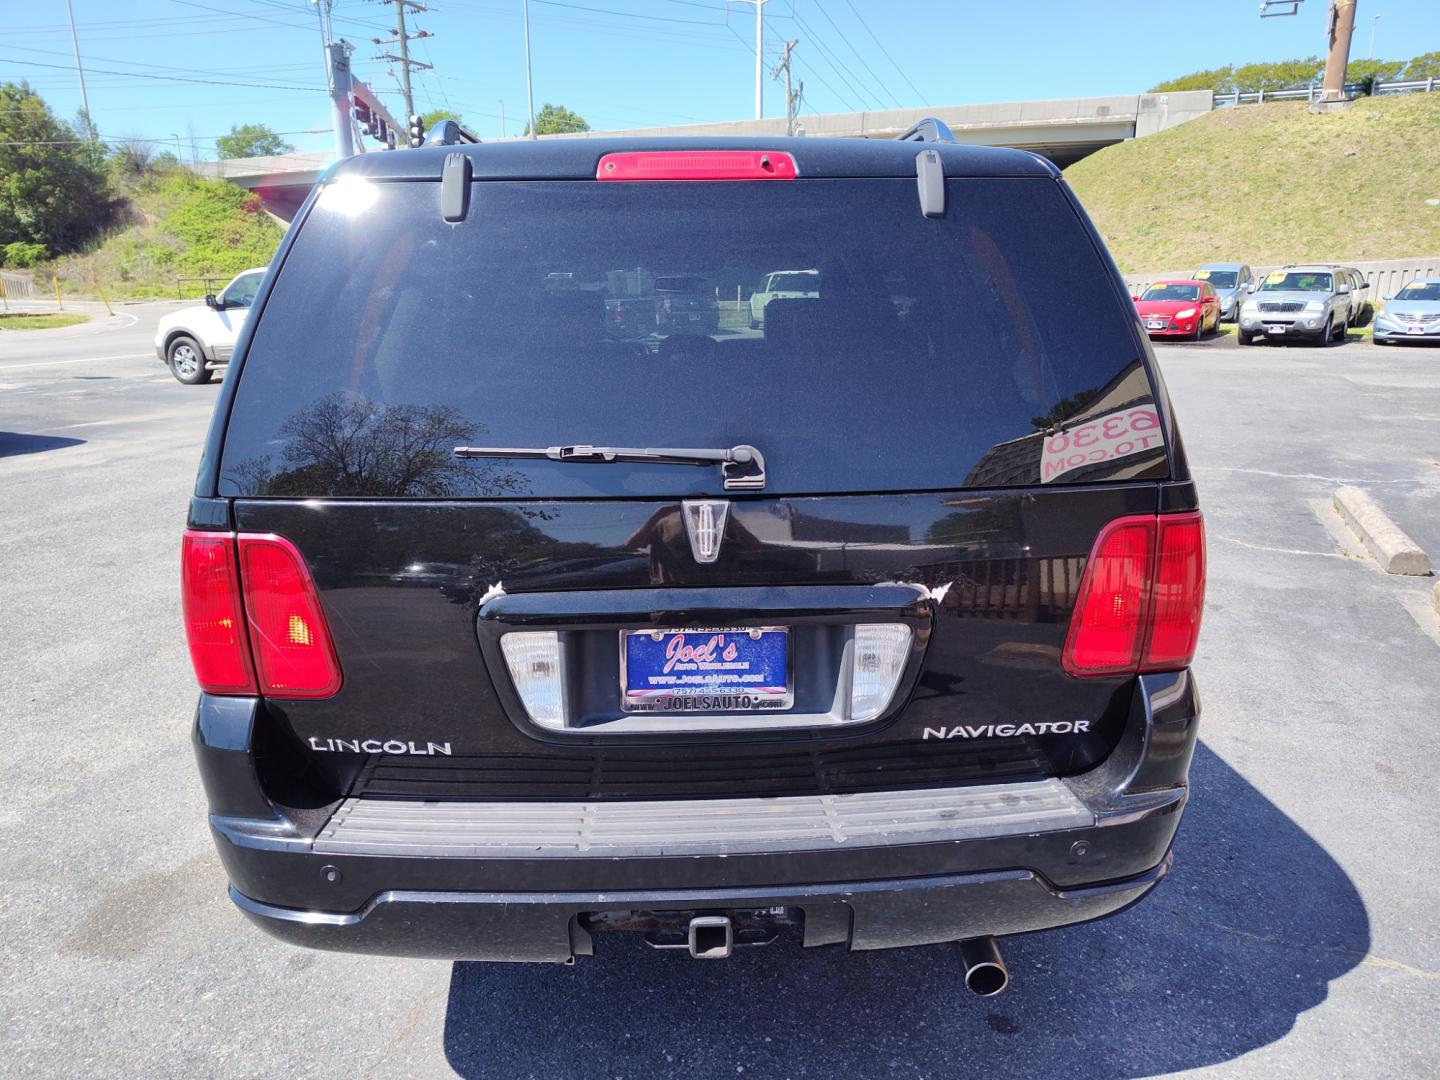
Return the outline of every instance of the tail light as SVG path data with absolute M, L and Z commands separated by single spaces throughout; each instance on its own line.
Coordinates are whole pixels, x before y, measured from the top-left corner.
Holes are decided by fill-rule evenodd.
M 275 535 L 232 535 L 186 531 L 182 562 L 182 594 L 192 661 L 201 688 L 213 694 L 258 694 L 286 698 L 319 698 L 334 695 L 341 686 L 341 672 L 313 582 L 302 556 L 291 542 Z
M 1203 521 L 1199 512 L 1173 515 L 1124 517 L 1109 523 L 1097 538 L 1082 578 L 1062 658 L 1063 670 L 1075 677 L 1108 676 L 1183 668 L 1193 660 L 1203 608 L 1205 566 Z
M 256 685 L 243 618 L 233 540 L 229 535 L 187 531 L 182 540 L 182 608 L 192 666 L 202 690 L 217 694 L 255 694 Z

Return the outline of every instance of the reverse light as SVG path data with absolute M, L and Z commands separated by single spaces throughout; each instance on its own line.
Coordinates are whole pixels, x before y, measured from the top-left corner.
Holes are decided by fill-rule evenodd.
M 316 590 L 303 557 L 293 543 L 276 535 L 241 534 L 237 537 L 241 581 L 260 692 L 267 696 L 286 698 L 322 698 L 334 695 L 341 686 L 341 672 Z
M 855 629 L 851 689 L 850 716 L 853 721 L 866 721 L 877 718 L 890 704 L 910 650 L 912 631 L 907 624 L 876 623 L 857 625 Z
M 1063 670 L 1075 677 L 1107 676 L 1184 668 L 1193 658 L 1202 614 L 1205 570 L 1203 520 L 1198 512 L 1184 514 L 1131 516 L 1114 520 L 1100 532 L 1085 568 L 1062 657 Z
M 215 694 L 255 694 L 256 685 L 244 623 L 233 542 L 229 534 L 186 530 L 182 542 L 181 592 L 184 624 L 193 670 L 202 690 Z
M 697 150 L 693 151 L 624 152 L 607 154 L 601 157 L 597 166 L 596 179 L 602 181 L 691 181 L 792 180 L 799 176 L 796 164 L 790 153 L 755 150 Z
M 500 644 L 515 688 L 530 719 L 539 726 L 551 729 L 565 728 L 566 718 L 559 635 L 551 631 L 525 631 L 503 634 Z

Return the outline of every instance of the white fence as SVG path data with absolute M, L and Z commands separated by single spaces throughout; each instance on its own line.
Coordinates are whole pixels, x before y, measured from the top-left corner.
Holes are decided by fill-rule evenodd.
M 0 271 L 0 294 L 7 300 L 17 300 L 34 298 L 38 295 L 38 291 L 30 275 L 13 272 Z

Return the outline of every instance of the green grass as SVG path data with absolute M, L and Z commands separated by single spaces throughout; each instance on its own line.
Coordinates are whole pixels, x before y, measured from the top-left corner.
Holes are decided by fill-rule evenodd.
M 173 168 L 144 175 L 128 184 L 128 224 L 112 232 L 87 252 L 49 262 L 35 270 L 35 282 L 49 289 L 52 277 L 59 277 L 64 293 L 94 296 L 102 291 L 108 298 L 177 297 L 177 290 L 197 297 L 205 291 L 198 281 L 177 285 L 178 279 L 213 275 L 220 284 L 239 271 L 268 263 L 283 234 L 283 227 L 269 216 L 255 195 L 225 182 L 198 178 L 183 169 Z
M 0 313 L 0 330 L 29 330 L 48 329 L 76 325 L 89 321 L 89 317 L 83 314 L 61 313 L 27 314 L 12 314 Z
M 1427 205 L 1425 200 L 1440 198 L 1440 93 L 1361 99 L 1344 112 L 1312 114 L 1304 103 L 1283 103 L 1219 110 L 1158 134 L 1110 146 L 1064 171 L 1120 265 L 1126 272 L 1174 271 L 1208 261 L 1245 261 L 1260 266 L 1299 261 L 1356 261 L 1440 254 L 1440 205 Z

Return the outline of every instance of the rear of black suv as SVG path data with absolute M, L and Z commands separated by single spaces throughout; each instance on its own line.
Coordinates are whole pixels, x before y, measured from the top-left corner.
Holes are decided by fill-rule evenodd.
M 788 932 L 859 949 L 990 938 L 1098 918 L 1142 897 L 1168 870 L 1200 708 L 1190 675 L 1204 582 L 1203 528 L 1167 398 L 1121 279 L 1056 171 L 1028 153 L 927 143 L 783 139 L 694 143 L 583 140 L 424 149 L 352 159 L 330 172 L 298 215 L 259 295 L 218 402 L 183 545 L 184 616 L 201 692 L 194 741 L 233 901 L 266 931 L 306 946 L 419 956 L 564 962 L 591 953 L 603 931 L 633 930 L 704 957 Z M 676 278 L 715 298 L 716 319 L 628 325 L 624 299 Z M 813 270 L 814 294 L 772 300 L 754 330 L 748 297 L 777 269 Z

